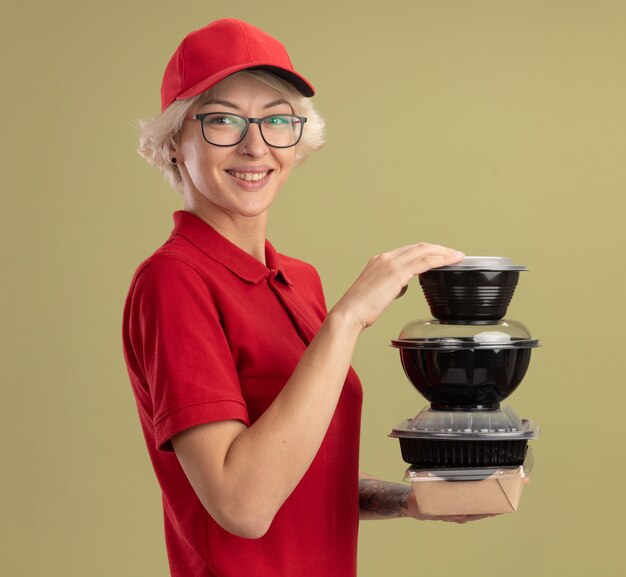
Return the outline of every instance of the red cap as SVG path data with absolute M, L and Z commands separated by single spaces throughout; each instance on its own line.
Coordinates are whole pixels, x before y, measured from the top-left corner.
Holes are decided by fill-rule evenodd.
M 232 19 L 220 19 L 187 35 L 179 46 L 167 65 L 162 82 L 161 92 L 162 110 L 166 109 L 174 100 L 193 97 L 205 91 L 233 73 L 250 68 L 260 68 L 265 69 L 291 83 L 299 92 L 308 97 L 313 96 L 315 91 L 312 85 L 302 76 L 295 71 L 283 44 L 258 28 L 240 20 Z

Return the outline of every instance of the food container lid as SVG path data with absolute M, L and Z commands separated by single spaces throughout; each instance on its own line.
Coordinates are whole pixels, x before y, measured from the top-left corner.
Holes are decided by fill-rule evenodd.
M 514 265 L 510 258 L 498 256 L 466 256 L 463 260 L 456 264 L 437 268 L 436 270 L 443 271 L 458 271 L 477 270 L 500 271 L 527 271 L 528 267 L 521 265 Z
M 509 405 L 500 410 L 488 411 L 443 411 L 426 408 L 421 411 L 409 423 L 407 428 L 417 431 L 440 432 L 518 432 L 523 430 L 523 422 Z
M 427 319 L 413 321 L 405 326 L 400 333 L 399 338 L 391 341 L 392 346 L 398 348 L 423 349 L 444 349 L 448 350 L 469 349 L 533 348 L 540 346 L 538 340 L 532 338 L 528 328 L 518 321 L 508 320 L 461 322 Z
M 455 481 L 465 481 L 482 480 L 488 478 L 501 480 L 506 479 L 525 478 L 527 475 L 524 465 L 511 468 L 502 467 L 496 468 L 474 468 L 456 469 L 424 470 L 416 470 L 410 467 L 405 474 L 405 480 L 412 482 Z
M 511 339 L 506 341 L 486 343 L 482 344 L 471 338 L 443 338 L 439 339 L 392 340 L 391 345 L 396 348 L 413 349 L 425 349 L 429 350 L 436 349 L 451 351 L 462 349 L 496 349 L 535 348 L 539 346 L 539 340 L 527 339 Z
M 513 440 L 534 439 L 539 437 L 540 427 L 530 420 L 526 419 L 520 419 L 509 406 L 501 410 L 491 411 L 441 411 L 429 409 L 423 409 L 415 418 L 405 420 L 393 429 L 389 436 L 396 438 L 439 439 L 484 440 L 502 440 L 509 439 Z

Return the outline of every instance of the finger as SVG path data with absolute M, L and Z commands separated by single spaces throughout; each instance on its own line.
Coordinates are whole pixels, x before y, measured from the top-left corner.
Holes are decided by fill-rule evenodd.
M 396 278 L 401 287 L 407 285 L 412 278 L 431 269 L 456 263 L 463 259 L 464 254 L 454 249 L 426 243 L 419 243 L 414 245 L 408 245 L 392 251 L 382 253 L 371 258 L 368 264 L 376 270 L 386 270 L 386 274 Z M 393 298 L 399 298 L 406 291 L 398 289 Z
M 412 276 L 425 272 L 430 269 L 457 263 L 465 257 L 464 253 L 451 248 L 425 243 L 419 243 L 414 245 L 408 245 L 395 250 L 379 254 L 371 260 L 391 263 L 395 263 L 395 266 L 409 271 Z
M 460 252 L 452 248 L 441 245 L 424 242 L 420 242 L 403 246 L 389 252 L 396 253 L 399 255 L 410 253 L 417 254 L 439 254 L 456 253 Z
M 412 258 L 418 261 L 427 262 L 432 269 L 436 266 L 441 266 L 458 262 L 464 258 L 465 254 L 455 249 L 438 245 L 433 245 L 425 243 L 421 243 L 413 246 L 408 252 L 404 253 L 408 258 Z
M 466 515 L 454 515 L 444 518 L 444 520 L 455 523 L 459 524 L 463 524 L 468 522 L 475 521 L 497 516 L 496 514 L 468 514 Z
M 450 251 L 445 253 L 430 253 L 418 256 L 415 257 L 411 264 L 414 274 L 421 274 L 429 270 L 445 266 L 449 266 L 458 263 L 464 258 L 464 254 L 450 249 Z

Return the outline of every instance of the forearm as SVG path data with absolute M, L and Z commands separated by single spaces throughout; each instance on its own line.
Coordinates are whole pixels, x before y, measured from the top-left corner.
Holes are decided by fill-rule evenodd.
M 373 478 L 362 474 L 359 483 L 359 496 L 360 516 L 361 520 L 400 518 L 410 516 L 417 512 L 414 495 L 411 487 L 400 483 L 396 483 Z
M 235 478 L 240 467 L 247 467 L 257 479 L 263 474 L 270 494 L 280 492 L 287 496 L 307 470 L 325 435 L 337 405 L 360 331 L 354 329 L 346 319 L 330 315 L 304 354 L 290 379 L 272 404 L 254 424 L 235 439 L 228 454 L 225 464 L 225 472 L 231 472 Z M 259 494 L 267 496 L 268 492 L 260 487 Z

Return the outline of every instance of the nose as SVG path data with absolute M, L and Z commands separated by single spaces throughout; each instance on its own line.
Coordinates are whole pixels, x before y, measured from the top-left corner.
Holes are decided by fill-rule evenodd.
M 244 156 L 261 157 L 267 154 L 269 147 L 262 138 L 259 125 L 251 123 L 250 122 L 246 135 L 239 145 L 239 153 Z

